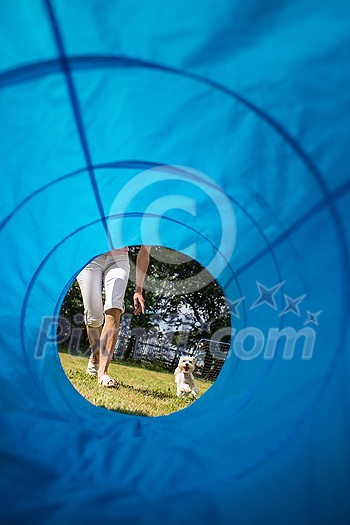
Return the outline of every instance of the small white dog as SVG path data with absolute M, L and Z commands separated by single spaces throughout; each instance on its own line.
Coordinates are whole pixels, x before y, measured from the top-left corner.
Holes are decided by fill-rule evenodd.
M 196 399 L 198 392 L 198 388 L 196 384 L 193 376 L 193 372 L 195 368 L 195 358 L 188 356 L 181 356 L 177 367 L 174 372 L 175 378 L 175 382 L 177 385 L 177 397 L 183 397 L 187 396 L 191 393 Z

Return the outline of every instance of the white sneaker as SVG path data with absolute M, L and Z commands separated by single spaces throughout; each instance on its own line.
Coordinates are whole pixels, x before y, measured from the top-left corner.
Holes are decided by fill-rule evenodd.
M 98 367 L 100 366 L 96 363 L 92 363 L 90 359 L 89 358 L 88 365 L 86 370 L 86 374 L 93 376 L 96 376 L 98 372 Z

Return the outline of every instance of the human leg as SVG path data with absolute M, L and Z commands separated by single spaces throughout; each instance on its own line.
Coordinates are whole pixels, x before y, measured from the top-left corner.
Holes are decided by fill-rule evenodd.
M 104 316 L 101 290 L 102 284 L 103 260 L 99 256 L 87 265 L 77 276 L 77 280 L 81 290 L 84 306 L 84 317 L 91 350 L 91 354 L 87 371 L 89 374 L 96 375 L 99 361 L 100 341 Z
M 86 324 L 87 333 L 90 345 L 91 353 L 89 359 L 93 364 L 98 365 L 99 361 L 100 351 L 100 339 L 103 326 L 95 327 L 97 328 L 87 325 Z
M 112 359 L 114 350 L 117 342 L 119 332 L 120 320 L 121 315 L 124 309 L 124 297 L 129 274 L 129 262 L 127 254 L 114 257 L 107 257 L 106 268 L 104 275 L 105 301 L 104 309 L 105 313 L 105 320 L 100 339 L 100 357 L 98 373 L 99 379 L 105 375 L 108 375 L 108 367 Z M 112 386 L 111 383 L 105 386 Z
M 105 311 L 105 322 L 102 331 L 100 341 L 100 353 L 98 373 L 98 378 L 100 378 L 104 375 L 108 373 L 108 367 L 112 359 L 114 350 L 118 337 L 120 322 L 120 318 L 122 311 L 117 308 L 113 308 Z

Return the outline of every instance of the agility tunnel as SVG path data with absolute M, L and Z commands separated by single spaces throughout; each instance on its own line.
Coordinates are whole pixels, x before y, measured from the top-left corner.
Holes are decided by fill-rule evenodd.
M 174 2 L 125 0 L 1 0 L 1 245 L 2 249 L 1 280 L 1 524 L 184 523 L 249 524 L 344 524 L 350 521 L 349 239 L 350 207 L 349 148 L 350 126 L 350 4 L 341 0 L 266 0 L 178 0 Z M 53 321 L 76 274 L 91 258 L 116 246 L 158 243 L 194 256 L 215 276 L 225 293 L 232 312 L 232 347 L 218 379 L 206 394 L 188 408 L 165 417 L 147 418 L 113 413 L 90 404 L 71 386 L 60 365 Z

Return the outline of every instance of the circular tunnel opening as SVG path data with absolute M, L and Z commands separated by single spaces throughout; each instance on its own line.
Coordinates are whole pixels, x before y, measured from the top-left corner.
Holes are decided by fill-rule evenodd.
M 120 317 L 118 336 L 108 369 L 108 375 L 119 383 L 114 389 L 98 384 L 98 376 L 87 373 L 90 365 L 93 343 L 86 327 L 86 318 L 80 285 L 76 278 L 68 291 L 61 306 L 57 335 L 58 351 L 63 370 L 77 391 L 87 400 L 94 405 L 125 414 L 143 416 L 160 416 L 179 411 L 189 406 L 203 395 L 217 379 L 229 352 L 231 335 L 230 310 L 222 289 L 209 272 L 193 258 L 178 251 L 162 246 L 150 246 L 150 262 L 143 286 L 143 295 L 146 310 L 135 315 L 134 306 L 134 296 L 136 283 L 137 261 L 141 246 L 130 246 L 128 254 L 130 270 L 124 297 L 124 310 Z M 103 279 L 99 291 L 103 304 L 107 299 Z

